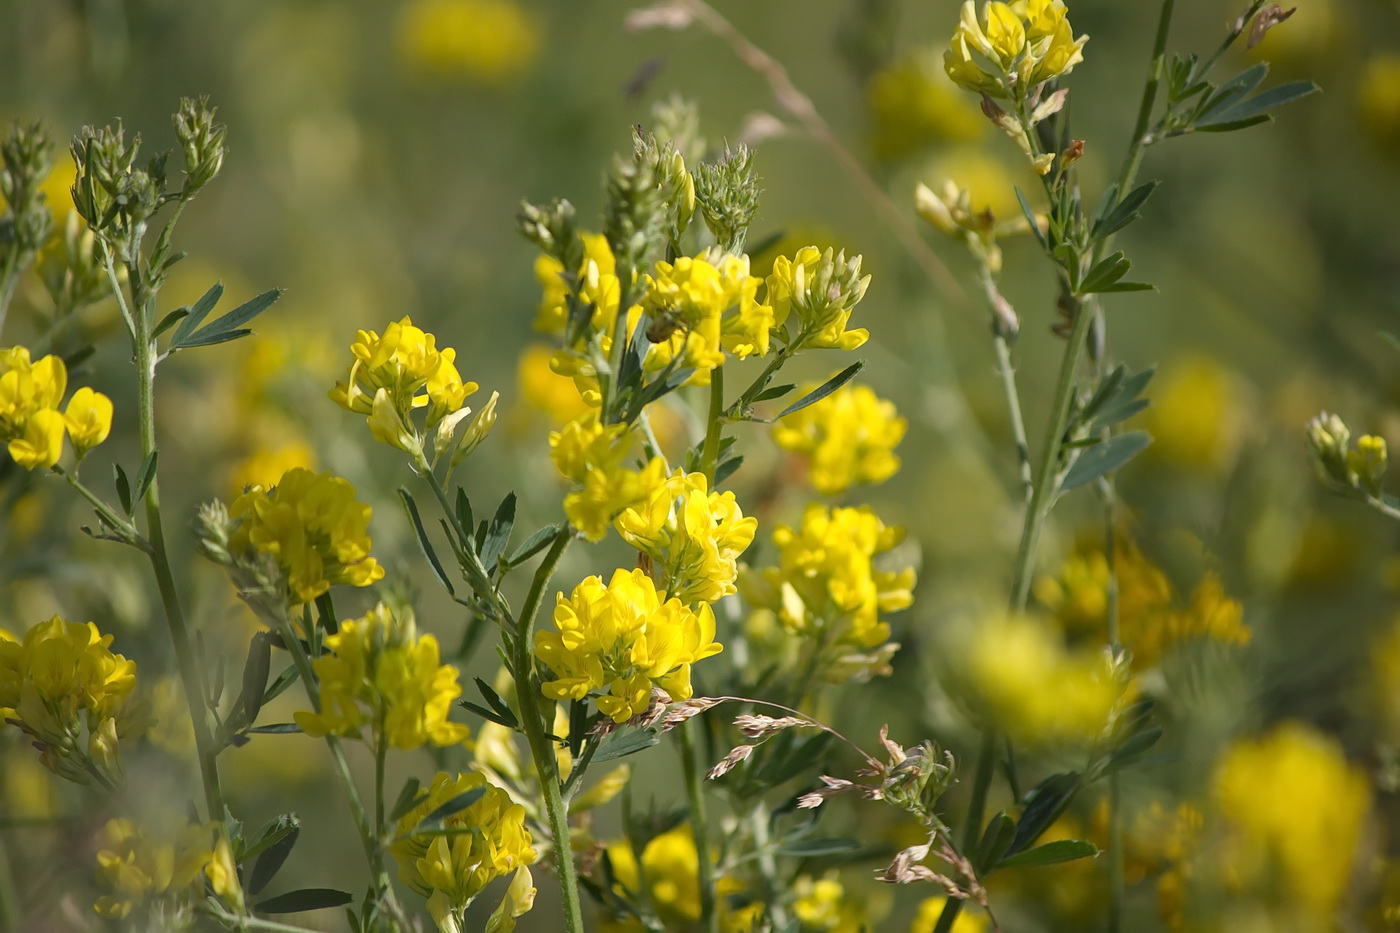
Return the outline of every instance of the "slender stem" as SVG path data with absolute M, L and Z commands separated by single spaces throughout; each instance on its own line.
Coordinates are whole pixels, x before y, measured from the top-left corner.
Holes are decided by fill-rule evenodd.
M 84 485 L 76 475 L 65 470 L 61 465 L 55 464 L 52 468 L 53 472 L 64 478 L 72 488 L 91 504 L 102 519 L 120 532 L 129 544 L 147 553 L 151 553 L 151 545 L 139 532 L 132 523 L 121 517 L 104 501 Z
M 561 794 L 565 803 L 570 803 L 573 797 L 581 787 L 585 774 L 602 742 L 591 738 L 586 744 L 581 756 L 573 765 L 568 780 L 564 783 Z
M 1155 37 L 1149 76 L 1143 92 L 1135 126 L 1130 141 L 1128 150 L 1118 180 L 1117 197 L 1120 201 L 1129 191 L 1139 168 L 1147 140 L 1151 117 L 1159 87 L 1165 72 L 1166 43 L 1174 10 L 1175 0 L 1164 0 Z M 1099 243 L 1106 245 L 1107 238 Z
M 997 365 L 1007 403 L 1013 437 L 1017 450 L 1019 472 L 1024 502 L 1028 503 L 1033 495 L 1034 485 L 1029 447 L 1015 376 L 1015 369 L 1012 363 L 1008 341 L 1002 335 L 994 335 L 994 347 L 997 358 Z
M 339 739 L 329 733 L 324 740 L 330 751 L 339 778 L 346 791 L 349 805 L 375 884 L 385 891 L 388 898 L 393 900 L 393 892 L 383 865 L 379 836 L 370 821 Z M 278 630 L 286 649 L 291 656 L 313 710 L 321 711 L 320 693 L 311 663 L 285 611 L 278 620 Z
M 680 751 L 690 811 L 689 815 L 696 845 L 700 902 L 700 926 L 709 933 L 719 933 L 719 917 L 716 908 L 716 898 L 714 865 L 710 856 L 710 842 L 699 755 L 693 735 L 696 723 L 687 721 L 676 728 L 680 742 Z
M 148 550 L 176 657 L 191 719 L 204 792 L 208 819 L 223 823 L 225 810 L 216 760 L 217 750 L 209 728 L 207 704 L 208 694 L 200 664 L 192 646 L 165 544 L 160 506 L 157 469 L 152 475 L 144 496 Z M 153 334 L 153 302 L 140 293 L 139 276 L 134 268 L 129 268 L 128 280 L 132 290 L 132 304 L 128 308 L 112 262 L 111 250 L 104 251 L 105 266 L 109 281 L 128 321 L 133 327 L 133 347 L 138 375 L 138 411 L 140 442 L 143 461 L 155 453 L 154 385 L 156 361 L 156 342 Z
M 251 931 L 265 931 L 265 933 L 307 933 L 307 928 L 289 925 L 248 915 L 239 916 L 229 912 L 220 907 L 211 906 L 211 900 L 207 899 L 200 905 L 199 909 L 227 924 L 233 924 L 236 929 Z
M 766 889 L 765 893 L 768 906 L 768 913 L 774 929 L 781 930 L 787 929 L 790 921 L 786 908 L 782 901 L 782 892 L 777 874 L 777 865 L 771 847 L 769 832 L 769 818 L 767 808 L 761 799 L 748 816 L 761 875 Z
M 704 0 L 683 0 L 684 8 L 709 31 L 728 45 L 739 60 L 765 80 L 779 106 L 821 144 L 858 187 L 868 203 L 872 205 L 934 285 L 945 297 L 959 301 L 966 299 L 966 294 L 944 264 L 923 239 L 910 219 L 870 175 L 855 155 L 845 146 L 808 97 L 795 87 L 783 66 L 752 42 Z
M 375 735 L 375 795 L 374 799 L 375 811 L 375 838 L 377 845 L 384 837 L 386 827 L 385 820 L 385 774 L 388 743 L 385 734 L 384 713 L 381 712 L 379 726 Z
M 9 308 L 18 278 L 19 248 L 12 242 L 6 252 L 3 264 L 0 264 L 0 336 L 2 336 Z
M 702 451 L 701 470 L 705 476 L 709 488 L 713 489 L 721 432 L 721 421 L 724 410 L 723 398 L 724 392 L 723 365 L 712 370 L 711 375 L 708 418 Z
M 566 804 L 561 792 L 557 758 L 548 735 L 540 702 L 540 691 L 532 648 L 534 624 L 548 584 L 574 533 L 567 525 L 559 530 L 549 551 L 535 574 L 518 622 L 513 640 L 513 669 L 519 713 L 539 779 L 560 880 L 562 907 L 567 933 L 583 933 L 584 928 Z

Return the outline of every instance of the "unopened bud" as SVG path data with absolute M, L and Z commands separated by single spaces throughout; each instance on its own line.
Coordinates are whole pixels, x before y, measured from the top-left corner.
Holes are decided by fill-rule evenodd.
M 1307 425 L 1307 439 L 1319 470 L 1325 478 L 1347 486 L 1354 485 L 1356 478 L 1348 462 L 1349 430 L 1343 421 L 1335 415 L 1323 412 Z
M 1365 435 L 1358 439 L 1356 449 L 1349 451 L 1347 460 L 1350 468 L 1357 476 L 1363 488 L 1373 496 L 1379 497 L 1381 493 L 1381 482 L 1388 466 L 1387 442 L 1381 437 L 1373 435 Z
M 1067 169 L 1084 156 L 1085 146 L 1084 141 L 1075 139 L 1071 142 L 1070 146 L 1066 148 L 1062 154 L 1062 168 Z
M 473 452 L 488 436 L 497 419 L 497 404 L 500 393 L 494 392 L 469 425 L 452 461 L 454 466 L 458 464 Z
M 210 107 L 207 98 L 182 98 L 178 112 L 173 117 L 176 133 L 184 155 L 186 179 L 185 195 L 191 195 L 212 180 L 221 170 L 226 151 L 224 143 L 227 127 L 215 121 L 216 108 Z

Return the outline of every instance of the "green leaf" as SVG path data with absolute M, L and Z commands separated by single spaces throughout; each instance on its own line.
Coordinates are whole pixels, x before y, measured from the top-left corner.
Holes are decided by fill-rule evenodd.
M 1131 262 L 1127 259 L 1122 251 L 1117 251 L 1093 266 L 1075 288 L 1075 293 L 1080 295 L 1105 291 L 1125 274 L 1131 266 Z
M 426 534 L 416 502 L 406 488 L 400 487 L 398 492 L 416 536 L 421 550 L 427 559 L 434 574 L 440 583 L 450 595 L 455 596 L 455 590 L 439 560 Z
M 242 689 L 235 703 L 235 709 L 241 709 L 246 723 L 250 725 L 255 723 L 263 704 L 270 672 L 271 646 L 271 638 L 267 632 L 257 632 L 252 637 L 243 673 Z
M 1242 99 L 1256 88 L 1268 73 L 1269 65 L 1265 62 L 1260 62 L 1221 85 L 1203 100 L 1196 114 L 1197 121 Z
M 1151 443 L 1151 437 L 1146 431 L 1135 431 L 1115 436 L 1079 454 L 1066 474 L 1060 486 L 1060 491 L 1068 491 L 1091 482 L 1121 467 Z
M 158 337 L 170 328 L 187 317 L 190 311 L 189 307 L 181 307 L 165 315 L 157 325 L 152 333 L 152 337 Z
M 544 527 L 533 533 L 506 558 L 504 563 L 506 567 L 514 567 L 527 560 L 544 549 L 552 540 L 558 531 L 558 526 L 552 524 Z
M 794 389 L 796 385 L 789 384 L 768 387 L 753 397 L 754 403 L 778 398 L 786 394 Z
M 985 828 L 981 841 L 977 846 L 974 865 L 980 872 L 998 864 L 1001 858 L 1005 854 L 1015 837 L 1016 820 L 1009 814 L 1001 810 L 990 820 Z
M 519 728 L 519 721 L 509 706 L 486 682 L 479 677 L 475 677 L 474 681 L 483 697 L 502 723 L 511 728 Z
M 1049 246 L 1042 231 L 1040 229 L 1034 211 L 1023 192 L 1016 186 L 1014 190 L 1021 209 L 1035 237 L 1043 249 L 1049 250 Z
M 516 503 L 516 494 L 510 491 L 501 502 L 489 525 L 487 534 L 481 545 L 479 552 L 480 560 L 490 574 L 493 570 L 493 567 L 508 543 L 515 519 Z
M 215 345 L 243 338 L 252 334 L 252 330 L 244 328 L 229 330 L 213 330 L 212 326 L 188 338 L 177 347 L 172 345 L 171 350 L 186 349 Z
M 353 902 L 353 895 L 333 889 L 319 888 L 309 888 L 286 893 L 266 900 L 254 905 L 254 911 L 270 914 L 278 914 L 293 913 L 344 906 Z
M 592 761 L 596 763 L 612 760 L 634 754 L 659 744 L 661 735 L 649 729 L 636 729 L 629 731 L 625 729 L 613 733 L 601 741 Z
M 262 701 L 264 705 L 284 692 L 299 678 L 295 666 L 288 666 L 265 691 Z M 269 637 L 269 643 L 276 642 L 276 637 Z
M 132 501 L 133 505 L 141 502 L 144 498 L 148 489 L 156 475 L 158 459 L 158 450 L 154 450 L 145 457 L 137 473 L 132 491 Z
M 282 814 L 262 827 L 258 834 L 257 840 L 244 849 L 238 860 L 240 863 L 255 857 L 291 832 L 299 831 L 299 821 L 295 814 Z
M 221 282 L 216 282 L 192 307 L 188 309 L 188 313 L 183 319 L 171 339 L 171 346 L 178 346 L 198 328 L 213 309 L 223 294 L 224 289 Z
M 814 839 L 801 840 L 783 843 L 777 849 L 777 854 L 798 857 L 811 857 L 844 853 L 858 850 L 862 847 L 858 839 L 846 837 Z
M 483 798 L 487 794 L 488 786 L 478 786 L 455 796 L 430 812 L 411 832 L 415 834 L 429 831 L 439 828 L 446 819 L 468 808 Z
M 207 342 L 220 335 L 235 333 L 254 318 L 266 310 L 281 297 L 282 290 L 275 288 L 258 295 L 234 309 L 177 344 L 181 347 L 200 345 L 201 340 Z
M 270 842 L 258 856 L 249 877 L 248 892 L 254 895 L 260 893 L 278 872 L 291 852 L 299 837 L 299 825 L 293 822 L 286 829 Z
M 418 778 L 411 777 L 406 780 L 397 797 L 390 811 L 389 819 L 390 823 L 396 823 L 426 798 L 426 792 L 420 792 L 421 784 Z
M 1053 841 L 1018 853 L 1002 860 L 997 867 L 1003 868 L 1026 867 L 1046 865 L 1096 856 L 1099 851 L 1095 845 L 1085 840 L 1054 840 Z
M 744 460 L 744 456 L 736 456 L 725 460 L 718 464 L 715 469 L 714 485 L 717 489 L 719 485 L 730 477 L 742 464 Z
M 774 787 L 817 767 L 833 738 L 830 733 L 803 734 L 795 730 L 788 730 L 767 743 L 763 749 L 768 753 L 754 772 L 754 780 L 767 788 Z
M 1023 808 L 1011 845 L 1007 852 L 1008 857 L 1024 850 L 1033 844 L 1061 814 L 1082 785 L 1082 776 L 1077 772 L 1062 772 L 1047 777 L 1029 791 L 1022 800 Z
M 132 516 L 133 508 L 130 485 L 124 470 L 119 463 L 114 463 L 114 482 L 119 502 L 125 515 Z
M 1131 282 L 1124 282 L 1120 281 L 1103 288 L 1095 289 L 1099 293 L 1112 293 L 1146 291 L 1158 291 L 1157 287 L 1149 283 Z
M 1215 112 L 1207 118 L 1196 120 L 1195 129 L 1205 131 L 1224 131 L 1267 119 L 1267 111 L 1302 98 L 1320 90 L 1312 81 L 1294 81 L 1273 87 L 1249 99 Z
M 302 732 L 301 727 L 293 722 L 284 722 L 252 727 L 246 730 L 248 733 L 263 734 L 297 734 Z
M 487 720 L 511 728 L 518 728 L 518 723 L 513 716 L 507 721 L 501 714 L 468 700 L 459 700 L 458 705 Z
M 1158 742 L 1163 734 L 1163 728 L 1155 727 L 1134 734 L 1114 750 L 1108 762 L 1102 770 L 1102 774 L 1108 774 L 1121 770 L 1138 762 L 1146 752 Z
M 1229 132 L 1243 129 L 1257 125 L 1272 122 L 1274 118 L 1271 114 L 1263 114 L 1240 120 L 1194 127 L 1192 128 L 1204 132 Z
M 789 406 L 771 420 L 776 421 L 812 405 L 836 391 L 852 379 L 865 366 L 864 361 L 857 361 L 849 366 L 803 397 Z
M 1095 240 L 1112 235 L 1138 218 L 1140 209 L 1159 184 L 1156 180 L 1144 183 L 1133 189 L 1104 216 L 1100 217 L 1093 226 L 1091 235 Z

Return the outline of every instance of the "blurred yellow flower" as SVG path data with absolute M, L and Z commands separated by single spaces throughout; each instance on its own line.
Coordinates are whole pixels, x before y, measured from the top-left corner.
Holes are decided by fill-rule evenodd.
M 598 575 L 584 579 L 568 598 L 559 592 L 553 618 L 557 631 L 536 632 L 534 652 L 553 672 L 553 679 L 543 682 L 544 695 L 555 700 L 583 700 L 595 691 L 607 691 L 595 701 L 599 711 L 622 723 L 649 707 L 653 686 L 666 692 L 674 701 L 691 698 L 691 664 L 720 653 L 722 646 L 714 641 L 715 618 L 707 603 L 694 610 L 657 588 L 643 570 L 617 570 L 606 585 Z
M 533 344 L 522 352 L 517 365 L 517 381 L 521 398 L 533 408 L 543 413 L 555 424 L 562 425 L 574 420 L 588 411 L 588 405 L 581 395 L 574 381 L 554 371 L 551 363 L 555 350 L 545 344 Z
M 1289 722 L 1276 727 L 1264 737 L 1237 741 L 1216 764 L 1213 799 L 1228 830 L 1219 858 L 1245 888 L 1284 912 L 1299 930 L 1332 930 L 1333 914 L 1347 891 L 1370 804 L 1369 784 L 1363 772 L 1349 764 L 1336 741 L 1301 723 Z
M 534 19 L 512 0 L 408 0 L 399 11 L 398 42 L 400 57 L 412 68 L 438 78 L 463 77 L 488 84 L 501 84 L 522 74 L 534 61 L 540 45 L 539 29 Z
M 910 927 L 910 933 L 933 933 L 938 920 L 942 913 L 947 902 L 947 896 L 928 897 L 920 903 L 918 914 Z M 950 933 L 987 933 L 987 923 L 985 915 L 979 911 L 965 908 L 960 913 L 950 929 Z
M 459 774 L 454 778 L 441 771 L 434 778 L 424 799 L 399 820 L 395 840 L 388 848 L 398 864 L 400 880 L 428 900 L 428 909 L 442 933 L 458 933 L 466 929 L 462 913 L 492 880 L 524 870 L 538 858 L 525 822 L 525 812 L 504 790 L 489 784 L 484 776 L 475 773 Z M 466 807 L 442 818 L 442 828 L 459 832 L 414 833 L 427 815 L 460 795 L 484 788 L 484 794 Z M 513 884 L 504 897 L 526 910 L 529 896 Z
M 1247 406 L 1239 378 L 1214 358 L 1200 353 L 1177 358 L 1164 367 L 1154 383 L 1151 406 L 1142 414 L 1143 426 L 1154 436 L 1149 455 L 1176 467 L 1209 474 L 1226 472 L 1232 465 L 1243 439 L 1248 417 Z
M 229 510 L 230 517 L 241 520 L 229 541 L 234 552 L 254 551 L 273 557 L 282 573 L 289 605 L 310 602 L 337 584 L 367 586 L 383 578 L 384 570 L 370 554 L 371 540 L 367 532 L 372 509 L 356 499 L 353 485 L 328 471 L 320 474 L 299 467 L 286 471 L 275 486 L 254 485 L 234 501 Z
M 217 823 L 191 823 L 171 834 L 149 833 L 129 819 L 117 818 L 109 821 L 100 832 L 97 876 L 100 887 L 112 892 L 98 898 L 94 906 L 100 916 L 123 920 L 142 908 L 149 908 L 152 922 L 156 922 L 161 908 L 190 906 L 202 896 L 204 882 L 207 878 L 227 905 L 242 898 L 235 876 L 230 884 L 228 851 L 216 852 L 217 844 L 228 845 L 217 837 Z
M 295 439 L 274 447 L 265 447 L 256 450 L 233 465 L 229 484 L 235 496 L 254 486 L 272 487 L 288 471 L 294 468 L 315 470 L 317 458 L 315 450 L 306 440 Z
M 961 656 L 955 660 L 955 676 L 963 680 L 973 704 L 1017 741 L 1040 746 L 1062 743 L 1090 743 L 1102 735 L 1110 723 L 1110 717 L 1128 687 L 1115 671 L 1107 654 L 1101 651 L 1072 652 L 1066 648 L 1057 632 L 1045 622 L 1026 616 L 993 615 L 976 623 Z
M 1374 56 L 1367 61 L 1358 91 L 1358 104 L 1363 127 L 1377 144 L 1380 152 L 1393 158 L 1400 149 L 1400 53 L 1384 52 Z
M 1372 664 L 1372 679 L 1378 714 L 1387 738 L 1394 742 L 1400 742 L 1400 617 L 1396 617 L 1377 640 L 1371 652 Z
M 820 401 L 780 420 L 773 428 L 773 439 L 781 448 L 809 455 L 809 479 L 818 491 L 827 495 L 838 494 L 857 484 L 884 482 L 898 470 L 901 460 L 892 452 L 903 438 L 907 427 L 906 419 L 899 417 L 892 402 L 879 398 L 872 389 L 864 385 L 843 387 Z M 813 384 L 802 388 L 803 394 L 818 387 Z
M 375 748 L 381 744 L 409 751 L 425 745 L 448 746 L 465 742 L 470 732 L 467 726 L 449 721 L 448 715 L 460 695 L 459 672 L 451 665 L 439 664 L 439 645 L 433 634 L 418 635 L 413 618 L 406 612 L 397 616 L 382 603 L 362 618 L 341 621 L 338 632 L 325 638 L 328 653 L 312 662 L 320 684 L 320 710 L 315 713 L 302 711 L 295 714 L 295 721 L 308 736 L 359 736 L 366 725 L 372 729 Z
M 643 849 L 640 866 L 630 846 L 624 840 L 608 846 L 607 851 L 616 882 L 632 900 L 644 895 L 641 887 L 643 877 L 648 890 L 644 893 L 664 923 L 693 923 L 700 918 L 700 897 L 698 875 L 699 862 L 692 828 L 687 825 L 682 825 L 652 838 Z
M 979 138 L 989 126 L 985 117 L 958 92 L 933 54 L 918 52 L 897 61 L 872 77 L 866 89 L 866 99 L 871 113 L 873 150 L 879 158 L 894 159 L 907 156 L 935 141 L 963 142 Z

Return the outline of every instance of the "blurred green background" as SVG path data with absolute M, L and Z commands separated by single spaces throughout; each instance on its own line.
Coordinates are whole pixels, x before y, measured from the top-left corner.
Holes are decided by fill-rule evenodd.
M 729 140 L 753 139 L 765 194 L 750 242 L 780 234 L 785 252 L 810 242 L 861 252 L 874 281 L 853 323 L 871 329 L 863 378 L 911 421 L 899 475 L 858 495 L 917 542 L 922 562 L 915 608 L 894 619 L 897 670 L 836 719 L 867 736 L 886 719 L 907 742 L 933 733 L 970 759 L 967 737 L 930 681 L 940 667 L 935 645 L 944 620 L 1003 598 L 1019 527 L 1014 455 L 973 267 L 956 245 L 921 227 L 966 294 L 932 284 L 831 153 L 786 121 L 765 84 L 705 30 L 624 32 L 629 4 L 517 0 L 260 0 L 205 4 L 144 0 L 0 0 L 0 119 L 43 120 L 57 138 L 120 118 L 150 152 L 175 145 L 169 118 L 180 96 L 208 94 L 231 131 L 224 173 L 189 210 L 176 240 L 188 253 L 166 295 L 170 309 L 223 280 L 234 303 L 274 285 L 287 290 L 250 341 L 179 359 L 162 371 L 159 404 L 167 515 L 181 516 L 273 465 L 306 460 L 346 475 L 376 508 L 374 549 L 400 587 L 416 587 L 422 622 L 453 646 L 462 620 L 422 569 L 393 491 L 410 480 L 397 458 L 326 398 L 356 330 L 408 316 L 457 351 L 462 375 L 502 394 L 503 422 L 460 477 L 483 511 L 514 487 L 530 528 L 555 519 L 562 489 L 544 455 L 549 418 L 526 403 L 516 361 L 528 345 L 539 292 L 533 249 L 514 230 L 519 200 L 567 196 L 596 230 L 604 167 L 672 93 L 697 102 L 712 153 Z M 1396 352 L 1377 332 L 1400 329 L 1400 7 L 1378 0 L 1299 0 L 1298 13 L 1251 52 L 1231 52 L 1221 70 L 1268 58 L 1275 80 L 1314 78 L 1324 92 L 1285 109 L 1275 123 L 1234 134 L 1170 139 L 1148 151 L 1142 175 L 1164 183 L 1120 244 L 1157 291 L 1109 302 L 1108 353 L 1135 369 L 1159 366 L 1144 424 L 1158 441 L 1120 476 L 1125 529 L 1183 591 L 1214 568 L 1255 634 L 1246 660 L 1182 686 L 1166 782 L 1187 794 L 1229 738 L 1291 717 L 1319 725 L 1376 776 L 1393 767 L 1372 646 L 1393 625 L 1400 577 L 1392 525 L 1318 488 L 1302 442 L 1304 421 L 1326 407 L 1354 428 L 1400 441 Z M 999 216 L 1011 216 L 1010 184 L 1035 184 L 1022 159 L 942 76 L 938 58 L 958 15 L 951 0 L 717 0 L 715 7 L 782 65 L 911 223 L 913 184 L 956 177 Z M 56 612 L 101 623 L 144 671 L 164 669 L 163 633 L 141 563 L 73 531 L 90 518 L 55 482 L 34 482 L 9 520 L 0 572 L 0 622 L 17 631 Z M 1074 135 L 1087 140 L 1081 180 L 1091 201 L 1118 168 L 1147 67 L 1155 4 L 1074 0 L 1074 29 L 1092 37 L 1069 83 Z M 279 882 L 342 886 L 358 872 L 353 839 L 317 748 L 297 737 L 269 736 L 229 753 L 230 785 L 250 824 L 295 805 L 305 818 L 305 850 Z M 1049 269 L 1030 241 L 1008 241 L 1003 285 L 1023 324 L 1015 352 L 1033 445 L 1038 443 L 1060 353 Z M 235 678 L 251 624 L 221 579 L 199 563 L 179 529 L 187 581 L 210 650 L 225 653 Z M 740 438 L 753 452 L 733 484 L 764 530 L 793 517 L 798 494 L 782 487 L 790 462 L 757 429 Z M 132 386 L 120 324 L 110 303 L 87 310 L 79 338 L 99 343 L 86 378 L 117 401 L 117 431 L 132 432 Z M 1182 0 L 1170 48 L 1211 51 L 1239 3 Z M 7 812 L 49 812 L 72 803 L 22 763 L 14 743 L 5 746 Z M 1096 498 L 1083 492 L 1061 505 L 1041 565 L 1047 571 L 1103 522 Z M 23 284 L 1 344 L 29 341 L 46 298 L 35 280 Z M 559 586 L 632 559 L 616 547 L 574 551 Z M 639 765 L 640 794 L 678 803 L 669 759 Z M 548 881 L 525 930 L 555 929 Z M 900 890 L 888 928 L 902 930 L 918 898 Z M 788 132 L 751 137 L 755 112 L 776 115 Z M 1024 929 L 1079 929 L 1049 910 Z M 100 449 L 88 475 L 105 477 L 106 460 L 132 452 Z M 1138 891 L 1134 907 L 1149 930 L 1152 895 Z M 495 662 L 485 650 L 468 667 L 489 679 Z M 1375 814 L 1395 809 L 1381 779 Z M 800 375 L 825 378 L 820 359 Z

